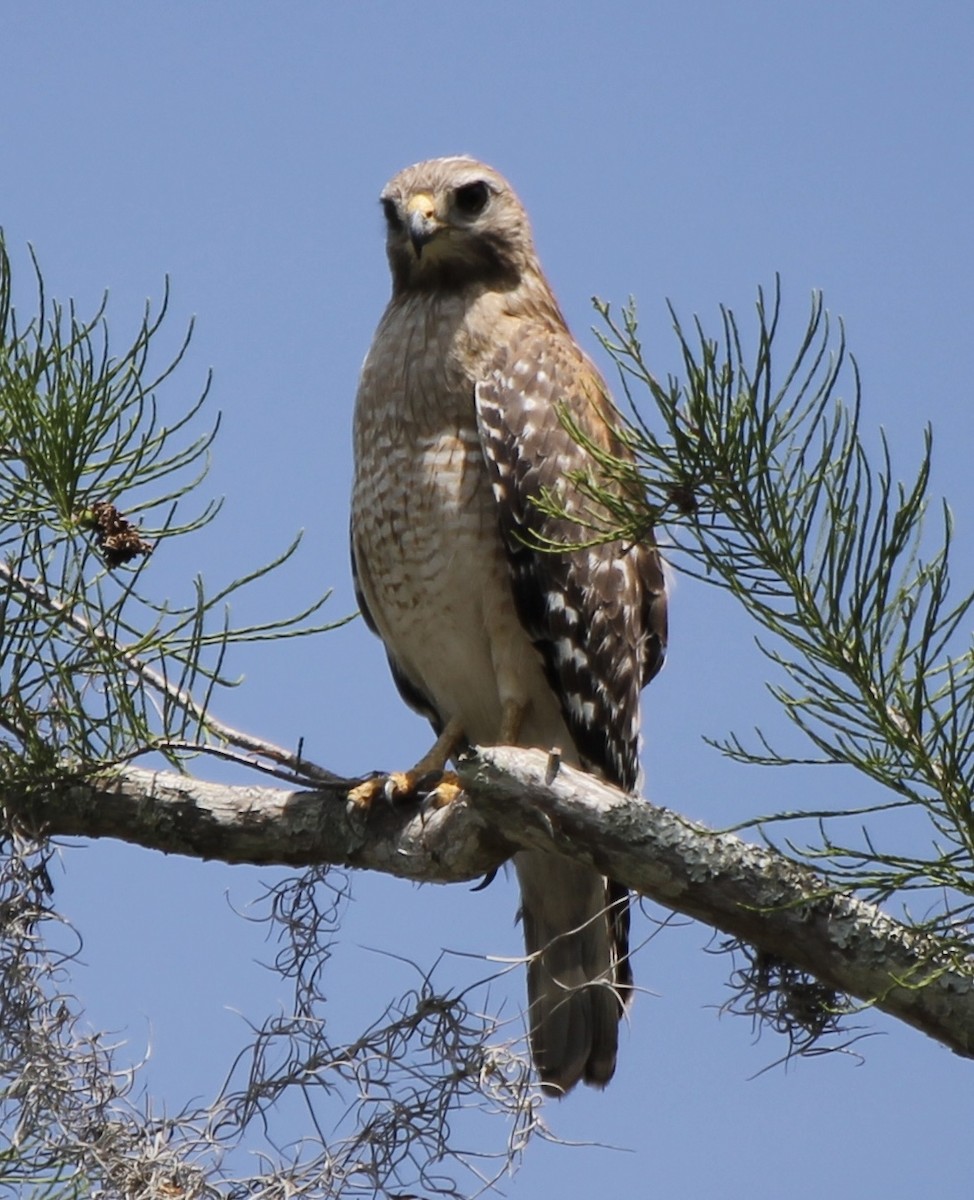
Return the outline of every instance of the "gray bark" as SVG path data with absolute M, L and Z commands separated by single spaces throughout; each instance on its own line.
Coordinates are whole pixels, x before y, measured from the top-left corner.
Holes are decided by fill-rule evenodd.
M 559 764 L 538 750 L 486 748 L 459 768 L 467 794 L 445 808 L 425 811 L 377 802 L 366 815 L 348 808 L 344 783 L 307 791 L 208 783 L 178 774 L 125 767 L 101 779 L 72 783 L 22 801 L 5 798 L 25 830 L 49 836 L 112 837 L 165 852 L 228 862 L 304 866 L 334 864 L 379 871 L 421 882 L 451 883 L 488 874 L 519 848 L 556 848 L 651 899 L 794 964 L 833 988 L 902 1019 L 962 1055 L 974 1057 L 974 968 L 955 959 L 941 943 L 894 920 L 876 906 L 825 886 L 814 872 L 769 849 L 709 829 Z

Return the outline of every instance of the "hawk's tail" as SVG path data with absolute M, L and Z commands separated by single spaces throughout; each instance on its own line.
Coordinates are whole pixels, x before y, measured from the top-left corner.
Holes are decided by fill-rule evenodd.
M 528 957 L 528 992 L 530 1033 L 533 1058 L 542 1081 L 553 1093 L 566 1094 L 580 1079 L 599 1088 L 607 1084 L 615 1071 L 619 1023 L 633 983 L 628 963 L 628 903 L 624 892 L 606 881 L 599 873 L 556 854 L 540 851 L 522 851 L 514 857 L 522 895 L 521 915 Z

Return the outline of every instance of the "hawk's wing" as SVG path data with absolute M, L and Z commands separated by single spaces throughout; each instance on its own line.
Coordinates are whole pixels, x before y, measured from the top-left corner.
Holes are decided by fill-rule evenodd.
M 592 456 L 575 441 L 558 414 L 564 408 L 587 438 L 618 455 L 627 453 L 615 430 L 619 421 L 600 375 L 567 334 L 560 335 L 549 326 L 530 325 L 498 354 L 476 391 L 478 425 L 510 565 L 511 580 L 519 616 L 539 651 L 579 753 L 585 764 L 628 791 L 636 788 L 639 772 L 639 692 L 662 666 L 666 637 L 665 587 L 656 545 L 611 543 L 579 549 L 543 550 L 540 545 L 584 542 L 593 534 L 577 523 L 542 513 L 536 504 L 543 490 L 558 494 L 568 512 L 580 512 L 583 503 L 570 479 L 571 472 L 592 470 Z

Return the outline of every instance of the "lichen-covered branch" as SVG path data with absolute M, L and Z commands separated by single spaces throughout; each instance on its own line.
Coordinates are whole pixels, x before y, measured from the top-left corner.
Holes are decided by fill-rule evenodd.
M 751 844 L 731 834 L 717 833 L 672 812 L 628 797 L 578 771 L 562 768 L 552 781 L 544 754 L 498 747 L 484 752 L 469 770 L 475 806 L 498 832 L 523 844 L 550 845 L 590 863 L 640 893 L 672 909 L 695 918 L 797 966 L 836 989 L 908 1023 L 965 1056 L 974 1056 L 974 965 L 945 942 L 901 924 L 873 905 L 823 884 L 813 871 L 767 848 Z
M 791 963 L 836 989 L 918 1028 L 960 1054 L 974 1057 L 974 971 L 947 943 L 897 922 L 873 905 L 824 885 L 812 871 L 769 849 L 705 828 L 564 766 L 556 770 L 541 751 L 495 748 L 481 751 L 459 768 L 468 793 L 450 807 L 426 812 L 378 804 L 365 816 L 347 806 L 343 788 L 303 791 L 211 784 L 171 773 L 125 768 L 102 780 L 74 784 L 35 799 L 18 813 L 19 822 L 50 836 L 114 837 L 167 852 L 238 862 L 293 865 L 343 864 L 425 882 L 447 883 L 473 879 L 497 867 L 519 846 L 548 846 L 592 864 L 639 893 Z
M 446 809 L 425 811 L 379 803 L 365 815 L 346 803 L 347 791 L 357 780 L 314 790 L 294 790 L 265 786 L 217 784 L 169 771 L 155 771 L 127 766 L 100 777 L 70 783 L 24 802 L 5 800 L 19 827 L 37 836 L 109 837 L 168 853 L 240 864 L 306 866 L 339 865 L 374 870 L 413 880 L 446 883 L 476 879 L 504 861 L 512 851 L 465 798 Z

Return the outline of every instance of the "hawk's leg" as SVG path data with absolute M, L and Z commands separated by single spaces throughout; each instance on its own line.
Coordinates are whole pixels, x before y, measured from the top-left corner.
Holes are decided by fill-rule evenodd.
M 350 791 L 348 801 L 357 808 L 366 809 L 380 797 L 396 804 L 420 799 L 427 805 L 435 808 L 442 807 L 454 800 L 463 789 L 456 775 L 445 771 L 446 763 L 466 740 L 463 726 L 458 718 L 453 718 L 447 724 L 429 751 L 407 772 L 395 772 L 366 781 Z
M 498 744 L 504 746 L 518 746 L 518 739 L 526 710 L 526 706 L 516 700 L 508 699 L 503 703 Z

